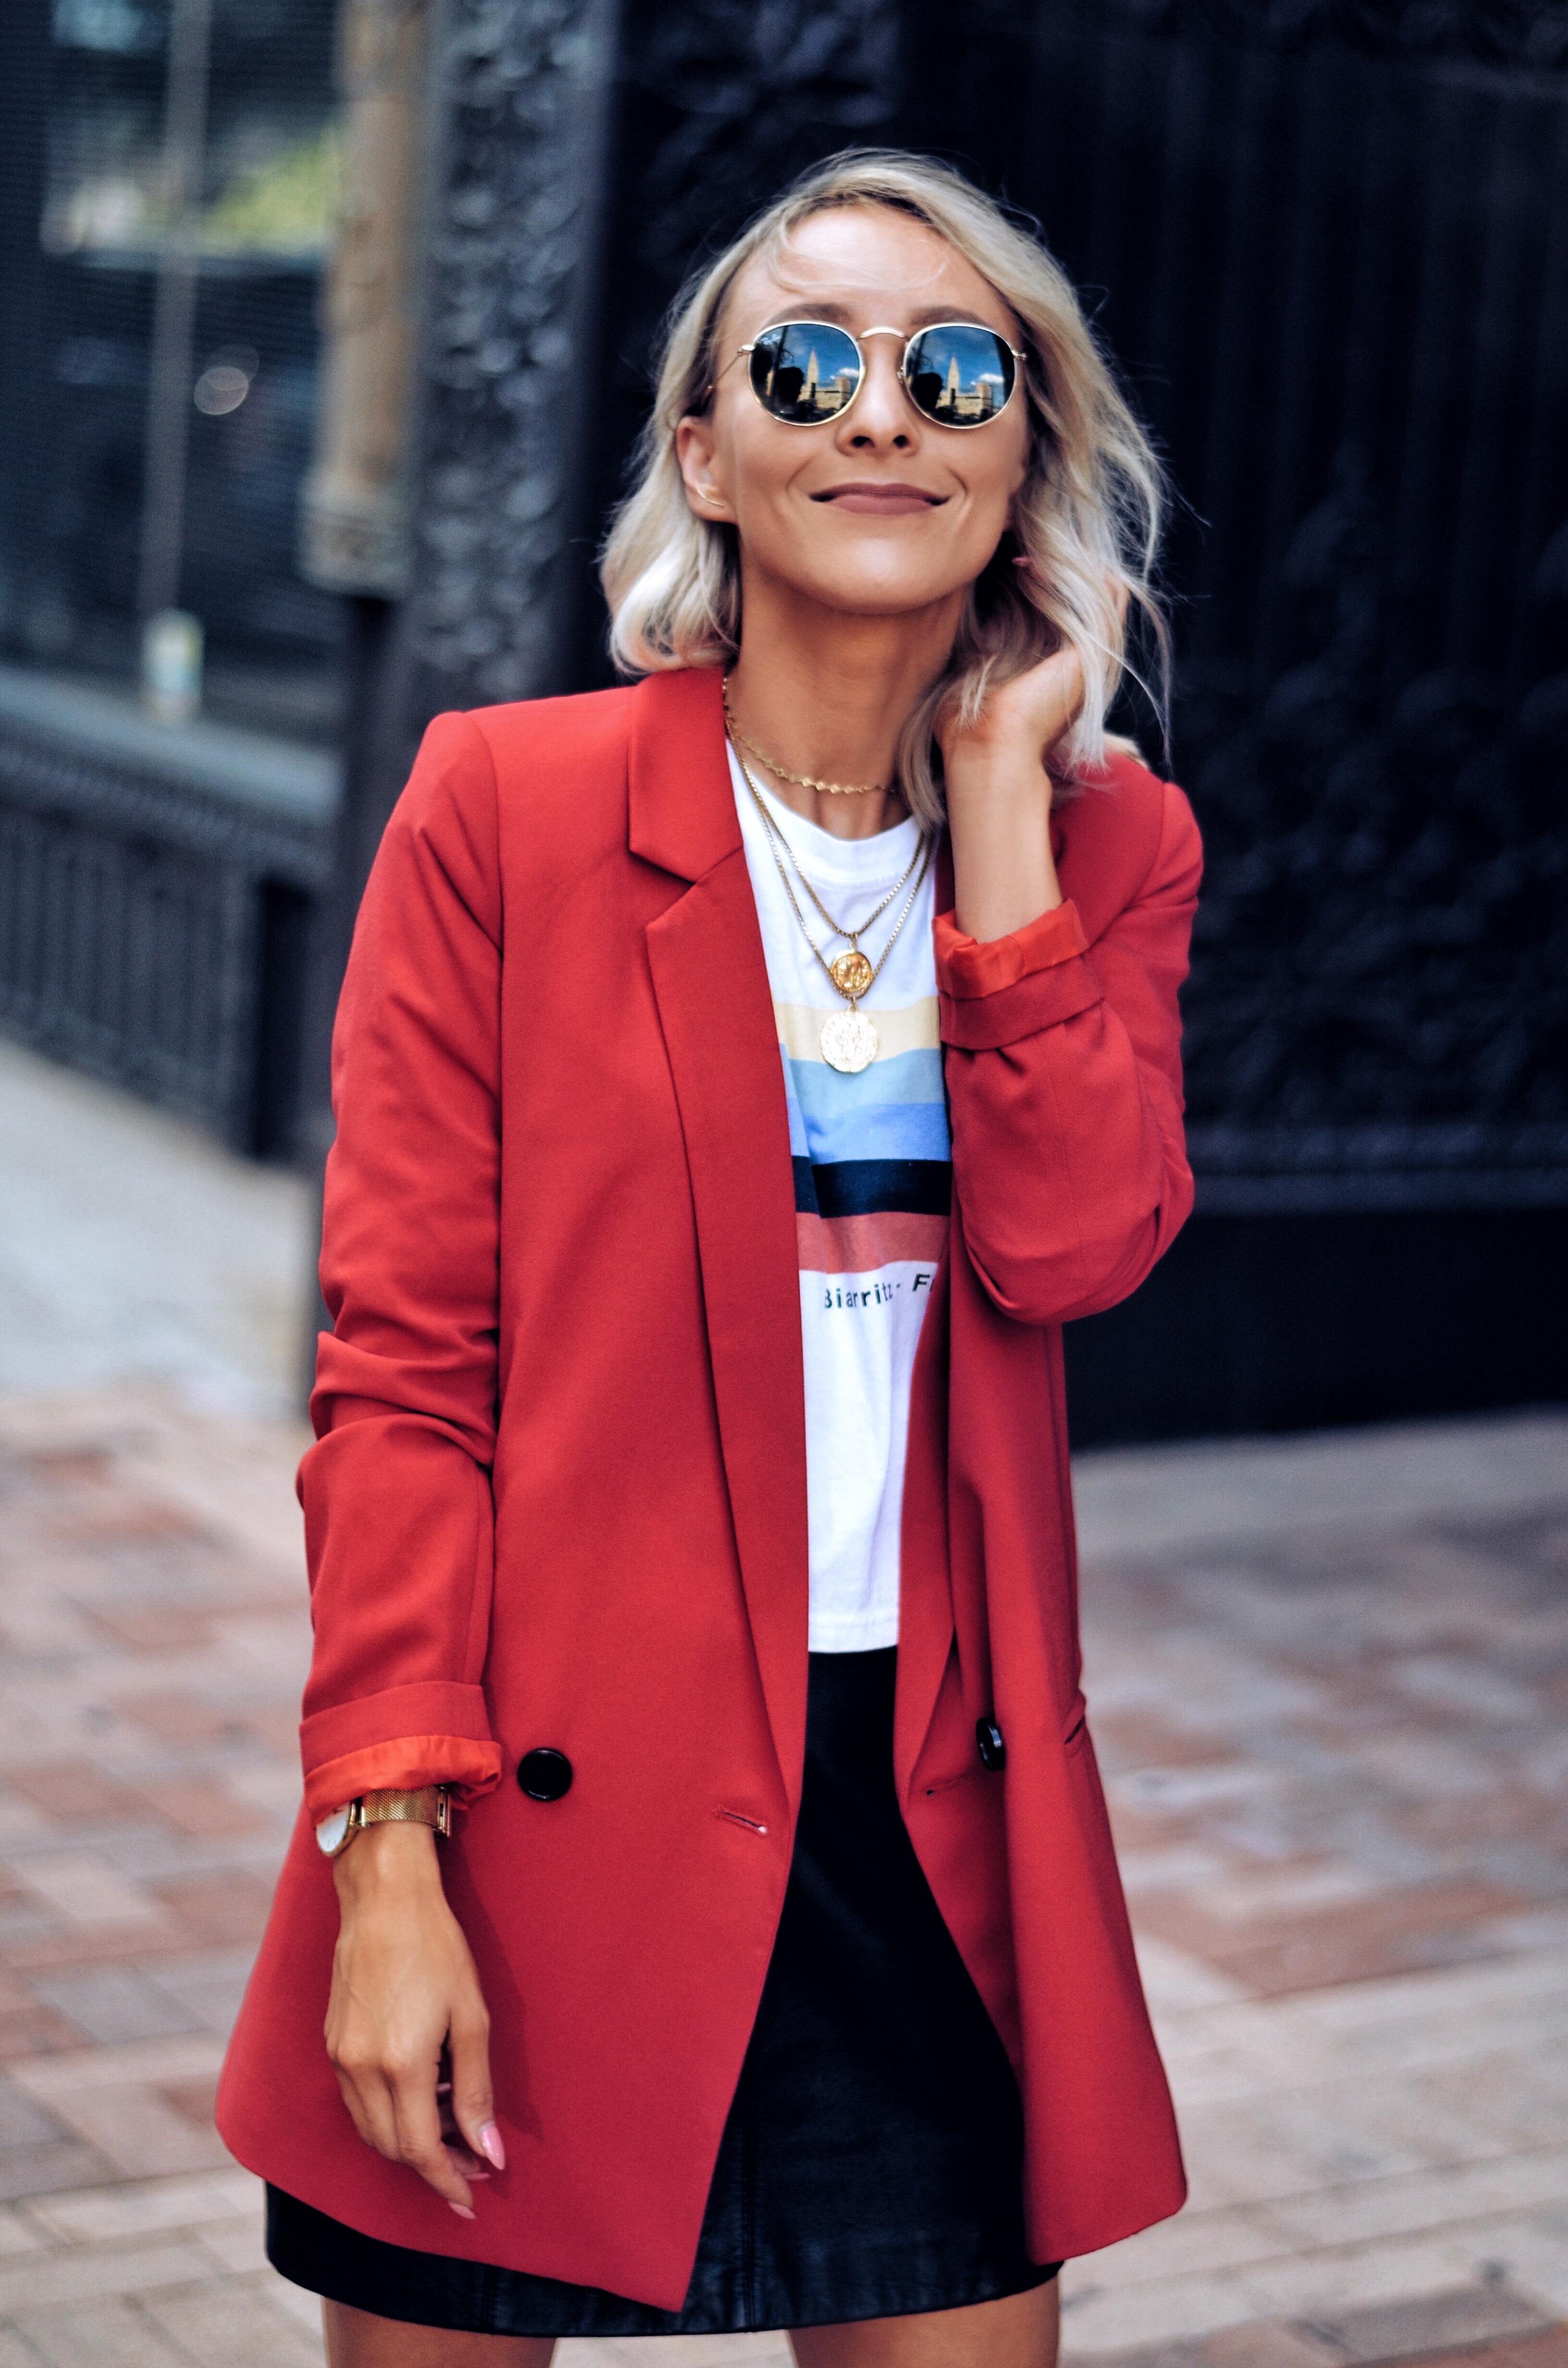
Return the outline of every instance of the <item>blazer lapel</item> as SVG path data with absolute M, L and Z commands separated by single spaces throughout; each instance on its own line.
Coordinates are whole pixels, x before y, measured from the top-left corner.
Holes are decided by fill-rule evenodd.
M 683 1126 L 693 1199 L 719 1427 L 745 1599 L 767 1709 L 792 1816 L 798 1807 L 805 1735 L 809 1576 L 803 1378 L 793 1181 L 782 1070 L 762 942 L 725 755 L 718 671 L 696 670 L 649 677 L 637 689 L 630 749 L 629 831 L 631 852 L 693 884 L 646 928 L 651 972 Z

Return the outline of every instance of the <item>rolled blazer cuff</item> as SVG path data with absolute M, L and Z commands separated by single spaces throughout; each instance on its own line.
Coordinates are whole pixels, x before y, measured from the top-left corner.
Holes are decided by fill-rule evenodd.
M 958 1049 L 974 1051 L 995 1049 L 1021 1040 L 1092 1007 L 1104 992 L 1088 957 L 1087 943 L 1075 905 L 1070 899 L 1017 931 L 996 940 L 978 942 L 959 929 L 950 912 L 936 916 L 935 945 L 942 1041 Z
M 307 1811 L 322 1817 L 366 1790 L 416 1789 L 429 1783 L 449 1783 L 472 1797 L 492 1789 L 501 1775 L 501 1751 L 491 1735 L 483 1691 L 478 1686 L 436 1682 L 401 1687 L 317 1713 L 301 1723 L 301 1736 Z

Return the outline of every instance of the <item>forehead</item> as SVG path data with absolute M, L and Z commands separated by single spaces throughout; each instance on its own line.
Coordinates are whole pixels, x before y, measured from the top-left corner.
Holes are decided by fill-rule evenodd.
M 863 329 L 873 324 L 914 328 L 925 322 L 962 317 L 979 320 L 1014 337 L 1017 326 L 1009 307 L 973 264 L 931 226 L 884 206 L 855 203 L 810 215 L 783 244 L 753 258 L 737 279 L 726 307 L 729 322 L 743 337 L 790 311 L 809 307 L 813 315 Z

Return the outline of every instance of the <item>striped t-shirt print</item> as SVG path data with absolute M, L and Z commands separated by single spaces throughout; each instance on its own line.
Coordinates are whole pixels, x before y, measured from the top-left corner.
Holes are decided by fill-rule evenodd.
M 951 1169 L 933 950 L 934 865 L 862 1007 L 879 1033 L 878 1057 L 857 1076 L 835 1072 L 821 1055 L 822 1023 L 844 1005 L 817 960 L 786 894 L 767 834 L 732 752 L 736 797 L 767 960 L 784 1075 L 794 1177 L 805 1387 L 811 1562 L 811 1650 L 874 1650 L 897 1642 L 900 1523 L 914 1356 L 948 1231 Z M 853 926 L 873 910 L 905 871 L 919 844 L 913 820 L 866 840 L 840 840 L 785 808 L 758 780 L 770 814 L 831 914 Z M 906 889 L 868 931 L 863 949 L 875 962 L 905 900 Z M 795 881 L 796 895 L 828 958 L 843 950 Z

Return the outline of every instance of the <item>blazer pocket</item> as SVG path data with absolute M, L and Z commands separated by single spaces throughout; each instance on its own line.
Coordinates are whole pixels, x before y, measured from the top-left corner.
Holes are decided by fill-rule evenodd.
M 1081 1691 L 1074 1700 L 1063 1725 L 1063 1748 L 1071 1754 L 1081 1748 L 1087 1736 L 1085 1700 Z

